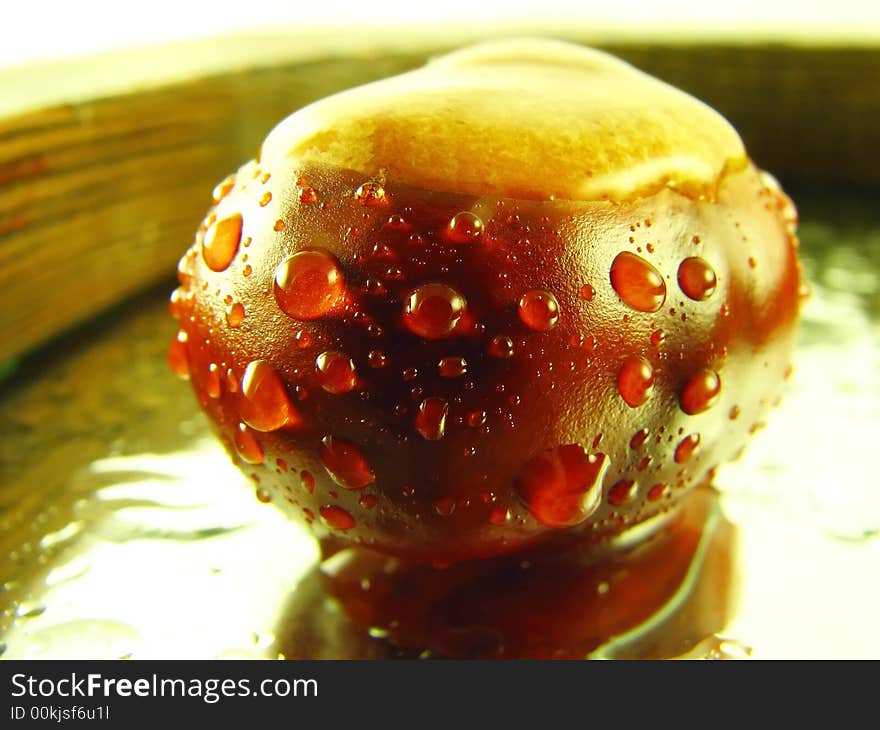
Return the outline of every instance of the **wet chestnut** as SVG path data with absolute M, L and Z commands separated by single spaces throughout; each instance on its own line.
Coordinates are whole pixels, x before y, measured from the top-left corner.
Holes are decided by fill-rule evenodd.
M 181 285 L 171 303 L 181 326 L 170 353 L 175 372 L 188 376 L 209 418 L 237 463 L 259 484 L 260 495 L 314 529 L 407 557 L 446 562 L 489 556 L 568 537 L 602 540 L 669 509 L 741 449 L 777 397 L 789 367 L 801 289 L 793 205 L 773 179 L 753 166 L 733 128 L 708 106 L 604 54 L 555 41 L 503 41 L 474 46 L 431 62 L 425 68 L 330 97 L 292 114 L 266 138 L 259 156 L 217 187 L 213 207 L 179 267 Z

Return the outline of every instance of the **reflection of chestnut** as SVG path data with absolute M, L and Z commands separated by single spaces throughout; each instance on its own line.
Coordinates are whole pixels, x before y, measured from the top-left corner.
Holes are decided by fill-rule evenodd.
M 601 53 L 553 42 L 505 41 L 456 52 L 417 71 L 330 97 L 291 115 L 268 136 L 258 157 L 215 188 L 215 205 L 180 264 L 181 286 L 171 298 L 181 328 L 169 351 L 173 368 L 190 379 L 205 410 L 239 465 L 258 483 L 258 496 L 307 521 L 319 534 L 336 534 L 394 553 L 441 562 L 486 556 L 565 536 L 599 540 L 667 509 L 741 449 L 775 399 L 788 368 L 798 307 L 799 274 L 793 206 L 774 181 L 751 164 L 736 133 L 719 115 L 695 100 Z

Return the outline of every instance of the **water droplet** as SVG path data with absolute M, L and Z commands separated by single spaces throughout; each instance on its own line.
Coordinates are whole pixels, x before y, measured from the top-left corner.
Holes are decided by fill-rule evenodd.
M 618 373 L 617 384 L 618 391 L 626 403 L 633 408 L 640 406 L 648 399 L 654 387 L 655 377 L 653 369 L 649 362 L 643 358 L 636 356 L 632 356 L 626 360 Z
M 301 188 L 299 195 L 300 202 L 304 204 L 312 204 L 318 201 L 318 193 L 314 188 L 307 186 Z
M 322 388 L 329 393 L 338 394 L 348 393 L 355 388 L 357 381 L 355 363 L 346 354 L 335 351 L 327 351 L 320 354 L 316 360 L 316 366 L 318 373 L 318 380 Z
M 634 498 L 637 490 L 636 483 L 631 480 L 620 480 L 611 487 L 608 493 L 608 502 L 614 506 L 619 506 L 631 502 Z
M 314 493 L 315 485 L 315 478 L 311 472 L 307 470 L 303 470 L 300 476 L 300 482 L 302 487 L 310 494 Z
M 680 404 L 683 411 L 691 416 L 705 411 L 712 406 L 720 393 L 721 385 L 719 375 L 712 369 L 703 369 L 691 378 L 683 388 L 680 399 Z
M 368 363 L 371 368 L 382 368 L 386 366 L 388 361 L 387 355 L 383 352 L 378 350 L 373 350 L 368 353 Z
M 431 283 L 420 286 L 412 292 L 407 301 L 404 312 L 404 324 L 413 333 L 426 339 L 437 339 L 449 335 L 459 321 L 466 307 L 466 301 L 462 295 L 447 285 L 439 283 Z
M 448 409 L 448 404 L 443 398 L 430 397 L 422 400 L 415 418 L 415 428 L 424 439 L 433 441 L 441 439 L 444 435 Z
M 376 495 L 372 494 L 363 494 L 359 499 L 359 505 L 365 509 L 370 509 L 374 508 L 378 501 Z
M 279 429 L 286 426 L 297 426 L 301 421 L 300 415 L 290 401 L 284 385 L 278 375 L 269 363 L 263 360 L 257 360 L 249 363 L 242 377 L 241 386 L 242 397 L 239 406 L 241 418 L 248 425 L 258 431 L 267 432 Z
M 683 292 L 691 299 L 699 301 L 704 300 L 711 296 L 717 287 L 717 278 L 715 272 L 709 263 L 700 257 L 691 257 L 683 260 L 678 269 L 678 283 Z
M 601 483 L 609 463 L 608 458 L 603 454 L 588 454 L 580 444 L 568 444 L 532 458 L 524 467 L 518 485 L 519 493 L 525 506 L 536 520 L 547 527 L 560 528 L 569 527 L 584 522 L 598 507 L 601 497 Z
M 676 463 L 684 463 L 688 461 L 699 446 L 701 438 L 699 434 L 693 433 L 682 439 L 675 449 L 674 459 Z
M 362 184 L 355 190 L 354 195 L 355 200 L 362 205 L 368 207 L 375 207 L 388 204 L 389 200 L 385 190 L 378 182 L 369 181 Z
M 658 329 L 653 331 L 649 338 L 651 345 L 655 347 L 659 347 L 665 340 L 665 334 L 662 329 Z
M 451 356 L 442 358 L 438 364 L 438 371 L 441 377 L 448 378 L 453 378 L 463 376 L 467 371 L 467 363 L 464 357 Z
M 235 178 L 232 174 L 224 179 L 224 180 L 217 184 L 213 190 L 212 197 L 214 203 L 217 204 L 231 192 L 235 183 Z
M 179 377 L 186 380 L 190 377 L 188 349 L 188 334 L 181 329 L 170 342 L 167 354 L 167 360 L 172 371 Z
M 740 414 L 740 408 L 736 405 L 731 407 L 729 414 L 729 420 L 737 420 Z
M 345 531 L 355 527 L 356 522 L 349 512 L 338 506 L 334 505 L 326 505 L 319 508 L 322 521 L 329 527 L 336 530 Z
M 244 307 L 241 303 L 236 302 L 228 306 L 226 310 L 226 319 L 227 325 L 231 328 L 238 328 L 244 320 L 246 315 Z
M 258 501 L 263 504 L 267 504 L 271 503 L 272 499 L 271 495 L 268 491 L 261 487 L 258 487 L 255 491 L 255 496 Z
M 588 302 L 592 301 L 595 295 L 595 289 L 589 284 L 584 284 L 581 288 L 579 294 L 581 299 Z
M 559 306 L 554 294 L 544 290 L 532 290 L 525 293 L 520 299 L 518 305 L 518 314 L 521 321 L 532 330 L 541 331 L 547 331 L 551 329 L 557 324 L 559 316 Z
M 487 348 L 487 352 L 490 356 L 501 359 L 508 359 L 514 356 L 514 343 L 510 337 L 498 335 L 491 339 Z
M 273 227 L 273 231 L 280 232 L 284 230 L 286 226 L 285 222 L 281 219 L 277 219 Z
M 666 296 L 666 288 L 664 280 L 656 269 L 644 259 L 630 252 L 622 252 L 616 256 L 612 264 L 610 274 L 612 286 L 624 302 L 633 309 L 644 312 L 657 312 L 663 304 Z
M 492 525 L 501 526 L 507 523 L 511 518 L 511 512 L 506 506 L 498 505 L 491 510 L 489 517 L 489 521 Z
M 272 198 L 272 193 L 268 191 L 264 192 L 259 201 L 260 207 L 265 207 L 271 202 Z
M 456 505 L 455 500 L 451 497 L 444 497 L 437 499 L 434 503 L 434 508 L 437 513 L 442 516 L 450 516 L 454 512 Z
M 214 399 L 218 399 L 222 393 L 222 388 L 221 375 L 219 367 L 216 363 L 210 363 L 204 381 L 204 388 L 207 395 Z
M 462 211 L 453 216 L 448 225 L 445 232 L 446 238 L 454 243 L 469 243 L 477 241 L 482 235 L 484 228 L 484 224 L 481 218 L 471 211 Z
M 646 428 L 642 428 L 633 435 L 630 441 L 630 449 L 636 450 L 642 447 L 650 434 L 650 431 Z
M 207 229 L 202 242 L 202 256 L 207 266 L 213 271 L 217 272 L 224 271 L 231 263 L 238 249 L 240 242 L 243 222 L 240 214 L 233 215 L 216 221 Z
M 248 464 L 257 465 L 263 463 L 264 459 L 264 453 L 262 448 L 256 438 L 253 430 L 243 423 L 239 423 L 236 428 L 234 434 L 234 441 L 236 450 L 240 457 Z
M 328 473 L 335 482 L 346 489 L 362 489 L 375 481 L 375 475 L 362 451 L 352 443 L 333 436 L 327 436 L 322 439 L 319 451 L 321 460 Z
M 668 486 L 662 483 L 659 483 L 652 486 L 648 492 L 647 497 L 648 501 L 654 502 L 658 501 L 664 497 L 669 495 L 670 491 Z
M 487 412 L 480 410 L 476 410 L 468 413 L 466 417 L 466 422 L 470 427 L 475 428 L 484 425 L 487 419 Z
M 279 307 L 290 317 L 300 320 L 314 320 L 325 315 L 336 307 L 344 296 L 345 286 L 343 275 L 336 260 L 330 253 L 323 250 L 303 250 L 283 260 L 275 270 L 274 294 Z

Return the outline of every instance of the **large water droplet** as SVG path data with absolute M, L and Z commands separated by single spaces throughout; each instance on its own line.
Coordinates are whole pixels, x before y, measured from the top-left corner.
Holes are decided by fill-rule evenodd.
M 240 244 L 242 228 L 242 217 L 239 213 L 216 221 L 207 229 L 202 242 L 202 255 L 207 267 L 216 272 L 224 271 L 231 264 Z
M 717 285 L 717 278 L 715 272 L 709 263 L 700 257 L 691 257 L 683 260 L 678 269 L 678 282 L 681 289 L 689 298 L 699 301 L 709 298 L 715 290 Z
M 352 443 L 333 436 L 327 436 L 322 439 L 319 451 L 321 460 L 328 473 L 335 482 L 346 489 L 362 489 L 375 481 L 375 475 L 362 451 Z
M 557 324 L 559 316 L 559 306 L 554 294 L 544 290 L 532 290 L 525 293 L 520 299 L 518 305 L 518 314 L 521 321 L 532 330 L 541 331 L 546 331 L 551 329 Z
M 595 511 L 601 501 L 601 483 L 610 460 L 603 454 L 588 454 L 580 444 L 568 444 L 532 458 L 523 468 L 518 485 L 519 493 L 523 503 L 535 519 L 545 526 L 556 528 L 564 528 L 582 523 Z
M 354 389 L 357 383 L 355 364 L 346 354 L 335 351 L 328 351 L 320 354 L 316 360 L 316 366 L 318 373 L 318 380 L 321 386 L 325 391 L 335 394 L 347 393 Z
M 703 369 L 693 376 L 686 384 L 681 392 L 680 403 L 682 410 L 689 415 L 694 415 L 705 411 L 713 405 L 719 395 L 721 387 L 720 377 L 713 369 Z
M 242 420 L 257 431 L 266 432 L 276 430 L 286 426 L 296 426 L 301 422 L 302 418 L 290 401 L 284 385 L 278 375 L 269 363 L 263 360 L 257 360 L 249 363 L 242 377 L 241 388 L 242 396 L 239 407 Z
M 336 530 L 345 531 L 354 528 L 356 523 L 351 514 L 341 507 L 334 505 L 326 505 L 319 508 L 319 512 L 324 523 L 329 527 Z
M 336 260 L 329 252 L 315 249 L 301 251 L 283 260 L 275 270 L 274 294 L 279 307 L 290 317 L 300 320 L 312 320 L 322 317 L 334 309 L 343 298 L 345 291 L 345 284 L 342 272 Z
M 264 453 L 262 448 L 256 438 L 253 430 L 243 423 L 239 423 L 235 430 L 234 439 L 236 450 L 240 457 L 248 464 L 257 465 L 263 463 L 264 459 Z
M 648 399 L 654 387 L 655 377 L 653 369 L 649 362 L 642 357 L 632 356 L 625 361 L 618 374 L 617 385 L 618 391 L 626 403 L 633 408 L 640 406 Z
M 484 228 L 484 224 L 481 218 L 471 211 L 463 211 L 456 214 L 450 221 L 445 231 L 447 239 L 455 243 L 469 243 L 477 241 L 482 235 Z
M 444 437 L 446 421 L 448 413 L 448 404 L 443 398 L 432 397 L 424 399 L 419 407 L 415 420 L 415 427 L 421 436 L 427 440 L 438 440 Z
M 412 292 L 406 303 L 404 313 L 404 324 L 413 333 L 426 339 L 437 339 L 451 334 L 466 308 L 466 300 L 462 295 L 450 286 L 440 283 L 431 283 L 420 286 Z
M 648 262 L 642 258 L 630 252 L 622 252 L 616 256 L 611 266 L 610 277 L 613 288 L 627 305 L 639 311 L 646 312 L 653 312 L 658 311 L 665 301 L 666 293 L 665 282 L 657 270 Z

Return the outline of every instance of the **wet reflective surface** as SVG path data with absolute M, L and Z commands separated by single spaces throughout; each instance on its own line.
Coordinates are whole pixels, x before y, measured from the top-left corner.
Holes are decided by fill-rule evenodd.
M 165 357 L 175 324 L 168 315 L 165 289 L 145 296 L 27 360 L 19 372 L 0 386 L 0 647 L 3 657 L 188 658 L 239 657 L 337 658 L 437 655 L 445 650 L 479 656 L 499 655 L 497 635 L 532 620 L 510 653 L 540 655 L 525 639 L 541 635 L 536 627 L 558 625 L 554 640 L 580 657 L 880 657 L 880 634 L 874 629 L 880 605 L 880 498 L 876 445 L 880 411 L 880 227 L 870 198 L 819 203 L 820 195 L 792 191 L 802 213 L 802 252 L 814 293 L 804 312 L 795 369 L 782 402 L 738 462 L 718 470 L 718 498 L 703 492 L 692 513 L 705 531 L 682 532 L 623 568 L 630 580 L 653 558 L 670 576 L 665 589 L 655 593 L 655 617 L 630 616 L 613 600 L 625 590 L 594 566 L 557 562 L 555 613 L 511 611 L 512 596 L 542 591 L 510 563 L 504 585 L 476 599 L 486 587 L 485 565 L 434 571 L 341 551 L 320 565 L 318 546 L 312 538 L 255 498 L 252 485 L 234 467 L 210 433 L 189 386 L 170 374 Z M 401 585 L 411 586 L 434 623 L 400 622 Z M 585 634 L 579 616 L 618 617 L 601 636 Z M 458 633 L 463 604 L 482 610 L 480 630 Z M 390 648 L 388 634 L 402 642 L 427 630 L 432 647 Z M 384 597 L 364 603 L 361 596 L 378 592 Z

